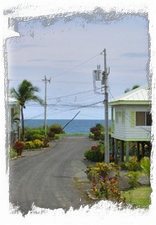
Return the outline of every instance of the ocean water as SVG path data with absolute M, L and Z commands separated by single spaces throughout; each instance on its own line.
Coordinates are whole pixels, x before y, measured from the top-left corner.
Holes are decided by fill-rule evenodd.
M 91 127 L 92 127 L 99 123 L 103 125 L 104 124 L 104 120 L 73 120 L 65 127 L 64 131 L 67 133 L 89 133 Z M 44 123 L 44 120 L 40 119 L 31 120 L 29 119 L 30 120 L 25 120 L 25 127 L 35 128 L 36 127 L 42 127 Z M 53 124 L 59 124 L 63 127 L 71 120 L 56 120 L 48 119 L 47 121 L 47 125 L 49 126 Z

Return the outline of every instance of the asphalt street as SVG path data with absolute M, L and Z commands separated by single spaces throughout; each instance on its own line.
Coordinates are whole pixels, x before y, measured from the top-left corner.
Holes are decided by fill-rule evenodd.
M 23 214 L 27 214 L 31 207 L 33 203 L 38 207 L 42 208 L 51 209 L 55 209 L 62 208 L 68 210 L 71 206 L 75 209 L 77 209 L 82 205 L 86 205 L 87 201 L 82 194 L 78 188 L 74 185 L 74 179 L 86 179 L 86 175 L 85 172 L 86 166 L 84 158 L 84 153 L 90 146 L 94 144 L 88 137 L 82 136 L 72 137 L 64 137 L 62 140 L 58 141 L 56 145 L 48 150 L 42 151 L 39 153 L 34 155 L 30 153 L 22 157 L 15 160 L 10 160 L 10 164 L 9 167 L 10 171 L 9 182 L 9 191 L 10 201 L 14 206 L 18 206 L 20 210 Z

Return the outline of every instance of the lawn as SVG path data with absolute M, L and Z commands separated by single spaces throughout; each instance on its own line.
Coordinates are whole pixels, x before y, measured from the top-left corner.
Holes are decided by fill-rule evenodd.
M 151 203 L 151 199 L 150 197 L 152 190 L 150 187 L 140 187 L 130 190 L 122 192 L 122 196 L 125 197 L 126 201 L 126 203 L 131 204 L 134 206 L 141 208 L 148 208 Z

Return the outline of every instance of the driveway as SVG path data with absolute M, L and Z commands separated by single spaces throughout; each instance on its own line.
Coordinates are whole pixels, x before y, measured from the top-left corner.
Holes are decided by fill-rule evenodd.
M 82 205 L 86 205 L 88 202 L 84 195 L 80 190 L 79 185 L 75 182 L 78 180 L 82 180 L 87 181 L 85 171 L 86 167 L 84 158 L 83 154 L 89 147 L 95 143 L 84 136 L 74 137 L 64 137 L 62 140 L 58 141 L 56 145 L 48 150 L 42 151 L 38 154 L 29 153 L 23 157 L 16 160 L 10 160 L 10 192 L 9 190 L 10 197 L 10 201 L 13 205 L 18 206 L 23 214 L 27 214 L 29 210 L 30 210 L 33 202 L 37 207 L 44 208 L 55 209 L 62 208 L 68 210 L 71 206 L 75 209 L 79 208 Z

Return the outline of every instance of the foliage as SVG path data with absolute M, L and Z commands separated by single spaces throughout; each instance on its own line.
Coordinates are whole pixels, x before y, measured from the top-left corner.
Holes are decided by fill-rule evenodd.
M 34 145 L 33 141 L 26 141 L 25 144 L 25 149 L 35 149 L 35 145 Z
M 89 179 L 92 180 L 92 179 L 96 179 L 96 176 L 99 176 L 97 177 L 101 176 L 105 177 L 106 176 L 112 171 L 116 172 L 116 176 L 118 174 L 119 170 L 119 169 L 118 165 L 117 165 L 113 163 L 109 163 L 100 162 L 96 163 L 96 164 L 92 166 L 88 166 L 87 169 L 87 174 L 89 175 Z
M 133 86 L 132 89 L 133 90 L 139 87 L 141 87 L 137 84 Z
M 92 148 L 88 150 L 84 153 L 84 156 L 89 160 L 95 162 L 102 162 L 104 159 L 104 147 L 101 143 L 100 145 L 90 147 Z
M 43 141 L 43 147 L 49 147 L 49 139 L 48 138 L 44 138 Z
M 22 133 L 22 140 L 26 139 L 25 138 L 24 127 L 24 116 L 23 109 L 25 108 L 25 104 L 30 101 L 40 102 L 38 103 L 42 104 L 43 103 L 42 99 L 35 95 L 35 93 L 39 91 L 38 87 L 34 86 L 33 85 L 32 83 L 26 80 L 23 80 L 19 85 L 17 88 L 18 89 L 12 88 L 11 91 L 11 95 L 16 99 L 18 103 L 21 107 L 21 117 Z
M 151 191 L 152 191 L 150 187 L 140 187 L 130 190 L 122 192 L 122 195 L 125 199 L 126 203 L 128 203 L 141 208 L 145 208 L 149 207 L 150 203 L 151 203 L 151 199 L 150 197 Z
M 129 174 L 125 175 L 129 178 L 129 183 L 132 189 L 133 188 L 140 186 L 139 185 L 138 181 L 139 175 L 140 173 L 137 171 L 131 171 L 127 173 Z
M 55 139 L 55 135 L 58 134 L 63 134 L 64 132 L 62 126 L 59 124 L 55 124 L 51 125 L 48 129 L 48 137 L 51 139 Z
M 145 173 L 149 176 L 150 176 L 150 159 L 147 157 L 143 157 L 145 158 L 142 158 L 140 162 L 140 166 L 144 172 Z
M 14 149 L 10 149 L 9 153 L 9 157 L 12 159 L 17 157 L 17 151 Z
M 109 163 L 97 163 L 95 164 L 97 165 L 88 167 L 87 171 L 88 177 L 91 181 L 92 186 L 91 190 L 93 194 L 97 197 L 101 199 L 102 198 L 111 200 L 115 201 L 119 201 L 123 200 L 121 197 L 121 193 L 119 189 L 119 183 L 118 176 L 119 170 L 118 166 L 112 163 L 108 164 Z
M 134 86 L 130 89 L 131 88 L 128 88 L 123 92 L 126 93 L 139 87 L 140 87 L 137 83 L 136 85 L 132 85 Z
M 33 142 L 36 148 L 40 148 L 43 147 L 43 141 L 39 140 L 40 139 L 35 139 Z
M 19 150 L 24 149 L 24 142 L 20 141 L 16 141 L 13 146 L 13 147 L 15 150 Z
M 96 124 L 96 126 L 91 128 L 90 129 L 91 134 L 90 135 L 89 137 L 94 139 L 92 140 L 101 140 L 99 139 L 103 138 L 103 134 L 104 130 L 103 126 L 100 124 Z
M 20 156 L 21 155 L 25 145 L 25 143 L 21 141 L 16 141 L 13 146 L 13 149 L 18 153 L 16 154 Z
M 45 147 L 44 141 L 38 140 L 40 139 L 36 139 L 32 141 L 26 141 L 25 144 L 25 149 L 36 149 L 40 148 Z
M 27 141 L 31 141 L 36 139 L 43 140 L 44 138 L 45 132 L 43 128 L 27 128 L 25 132 L 25 138 Z
M 137 158 L 138 157 L 135 156 L 131 157 L 132 158 L 128 161 L 130 162 L 121 163 L 121 165 L 120 165 L 122 169 L 128 170 L 131 171 L 137 171 L 141 169 L 140 166 L 139 161 L 138 163 Z

